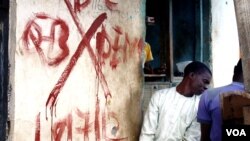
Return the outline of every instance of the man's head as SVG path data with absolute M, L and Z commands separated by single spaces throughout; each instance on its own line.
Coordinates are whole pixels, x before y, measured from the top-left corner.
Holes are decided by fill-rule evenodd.
M 186 86 L 187 84 L 190 90 L 190 93 L 191 95 L 196 94 L 200 94 L 205 90 L 206 90 L 208 85 L 209 85 L 212 78 L 212 74 L 210 69 L 203 63 L 198 61 L 195 61 L 190 63 L 185 67 L 184 72 L 184 76 L 183 81 L 186 81 Z
M 243 75 L 242 62 L 240 58 L 237 64 L 234 68 L 233 81 L 236 82 L 243 82 Z
M 194 61 L 190 63 L 185 67 L 184 72 L 184 77 L 185 77 L 191 73 L 200 73 L 207 72 L 211 74 L 212 76 L 211 70 L 203 63 L 198 61 Z

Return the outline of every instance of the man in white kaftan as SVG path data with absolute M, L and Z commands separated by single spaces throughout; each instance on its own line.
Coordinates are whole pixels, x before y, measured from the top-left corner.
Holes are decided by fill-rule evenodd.
M 176 87 L 172 87 L 174 88 L 159 90 L 153 95 L 149 104 L 149 108 L 146 112 L 144 119 L 144 123 L 142 129 L 142 133 L 139 141 L 154 141 L 152 140 L 161 141 L 169 140 L 176 141 L 186 140 L 189 141 L 198 141 L 200 138 L 200 126 L 196 119 L 197 112 L 198 108 L 199 98 L 201 96 L 195 95 L 192 97 L 186 97 L 180 94 L 176 91 Z
M 199 141 L 201 133 L 199 124 L 197 121 L 197 114 L 199 101 L 201 93 L 207 89 L 207 85 L 209 85 L 212 77 L 212 74 L 209 68 L 204 64 L 198 61 L 194 61 L 187 65 L 184 70 L 184 75 L 182 81 L 175 87 L 167 89 L 163 89 L 156 92 L 152 95 L 148 108 L 144 116 L 144 118 L 139 141 Z

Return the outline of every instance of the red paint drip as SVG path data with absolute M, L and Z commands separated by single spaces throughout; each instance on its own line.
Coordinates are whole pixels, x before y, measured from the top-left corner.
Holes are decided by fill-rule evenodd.
M 99 123 L 100 109 L 99 99 L 97 97 L 96 103 L 95 118 L 95 129 L 96 141 L 100 141 L 100 127 Z
M 72 141 L 72 136 L 73 138 L 72 133 L 72 116 L 73 115 L 69 114 L 66 120 L 67 127 L 68 131 L 68 132 L 67 136 L 68 134 L 67 139 L 68 141 Z
M 41 128 L 40 123 L 40 111 L 39 113 L 36 117 L 36 124 L 35 137 L 35 141 L 40 141 L 40 132 Z
M 114 54 L 110 62 L 110 67 L 111 65 L 112 70 L 116 69 L 116 68 L 119 63 L 119 60 L 118 59 Z
M 103 112 L 102 115 L 102 136 L 106 138 L 106 112 Z

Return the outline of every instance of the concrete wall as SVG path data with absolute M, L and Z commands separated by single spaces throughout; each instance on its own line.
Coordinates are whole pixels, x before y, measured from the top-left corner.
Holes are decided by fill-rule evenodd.
M 11 131 L 10 136 L 10 140 L 15 141 L 23 141 L 76 140 L 80 141 L 95 140 L 122 140 L 137 141 L 140 130 L 141 115 L 140 110 L 140 102 L 142 83 L 141 63 L 140 56 L 143 39 L 145 35 L 145 27 L 144 23 L 145 11 L 145 0 L 128 0 L 124 1 L 96 0 L 17 0 L 11 2 L 11 12 L 10 47 L 15 58 L 11 61 L 11 74 L 16 77 L 11 78 L 13 87 L 10 105 Z
M 236 21 L 233 0 L 211 0 L 212 14 L 212 26 L 211 24 L 212 40 L 211 42 L 212 46 L 212 62 L 213 82 L 215 87 L 224 85 L 229 83 L 232 82 L 233 69 L 236 64 L 238 60 L 240 55 L 239 51 L 239 47 L 238 34 Z
M 249 17 L 250 11 L 249 6 L 250 8 L 250 1 L 246 0 L 234 0 L 236 14 L 237 24 L 239 36 L 239 40 L 240 44 L 241 54 L 243 66 L 243 72 L 245 88 L 246 92 L 250 92 L 250 52 L 250 37 L 249 39 L 250 33 L 250 21 Z

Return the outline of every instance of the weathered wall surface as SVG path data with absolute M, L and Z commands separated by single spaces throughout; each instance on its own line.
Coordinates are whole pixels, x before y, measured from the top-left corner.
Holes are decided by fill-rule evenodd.
M 213 77 L 214 87 L 222 86 L 231 83 L 233 74 L 233 69 L 235 64 L 236 65 L 240 55 L 239 56 L 240 52 L 238 36 L 236 20 L 233 0 L 211 0 L 212 23 L 211 24 L 211 33 L 212 41 L 211 39 L 212 51 L 212 67 Z
M 236 0 L 234 0 L 235 8 L 237 23 L 238 32 L 240 45 L 241 50 L 242 54 L 243 71 L 244 81 L 245 88 L 248 93 L 250 92 L 250 37 L 250 21 L 249 17 L 250 13 L 249 7 L 250 9 L 250 2 L 246 0 L 240 0 L 242 1 Z
M 11 110 L 11 130 L 10 137 L 12 141 L 46 141 L 53 140 L 57 141 L 64 140 L 90 141 L 97 140 L 123 140 L 134 141 L 138 140 L 141 119 L 140 114 L 140 99 L 142 81 L 140 59 L 140 55 L 145 29 L 144 25 L 145 9 L 145 4 L 144 0 L 127 0 L 125 1 L 109 0 L 16 0 L 16 13 L 15 22 L 16 27 L 11 36 L 15 36 L 15 56 L 14 69 L 15 77 L 13 83 L 14 87 L 10 105 Z

